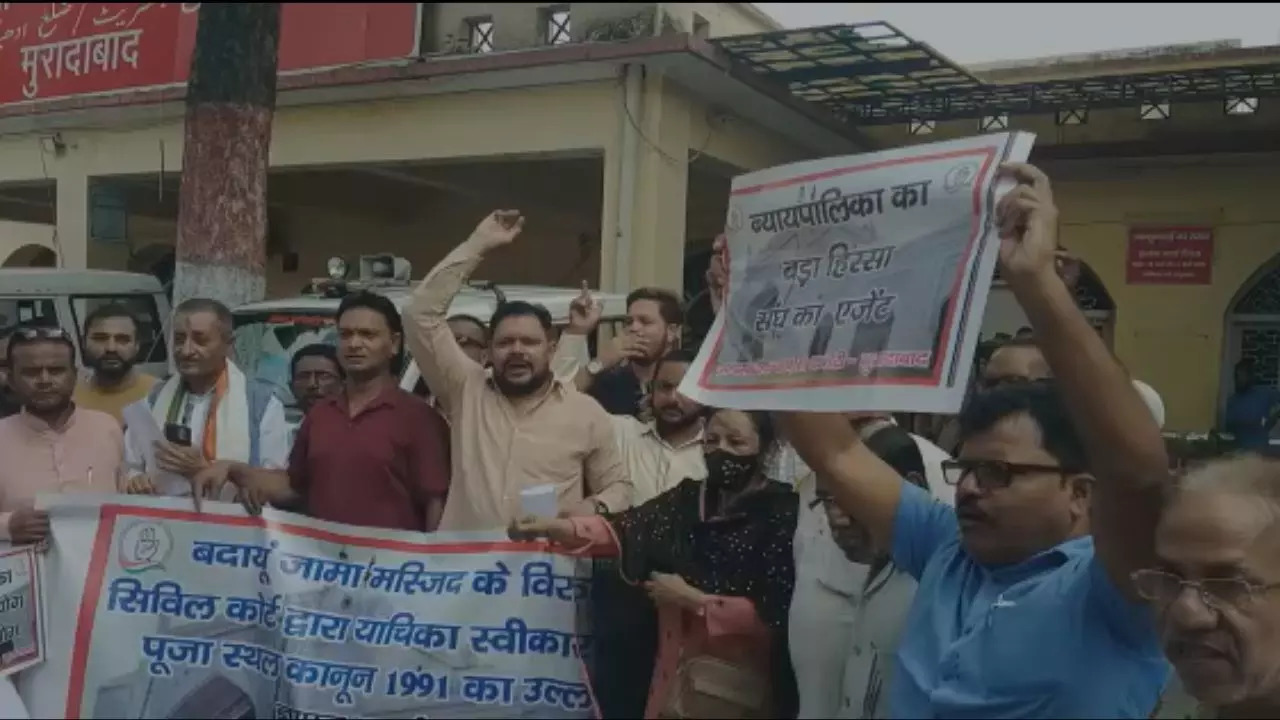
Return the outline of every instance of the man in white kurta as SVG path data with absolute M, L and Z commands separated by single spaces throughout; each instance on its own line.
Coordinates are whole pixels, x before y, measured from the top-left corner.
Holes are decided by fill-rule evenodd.
M 836 543 L 822 502 L 818 499 L 815 476 L 789 450 L 780 457 L 774 473 L 792 477 L 800 497 L 800 511 L 794 543 L 796 581 L 789 621 L 789 638 L 799 697 L 799 718 L 882 718 L 892 659 L 917 583 L 890 563 L 872 573 L 871 565 L 850 562 Z M 955 491 L 944 483 L 940 462 L 949 457 L 929 441 L 912 435 L 926 470 L 924 482 L 938 500 L 950 503 Z M 862 425 L 861 433 L 867 438 L 893 422 L 885 418 Z

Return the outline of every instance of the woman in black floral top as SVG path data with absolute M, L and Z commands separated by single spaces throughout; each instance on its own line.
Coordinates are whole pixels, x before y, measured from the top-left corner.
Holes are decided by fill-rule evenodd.
M 786 646 L 788 609 L 794 585 L 793 539 L 797 521 L 798 499 L 791 487 L 764 477 L 765 460 L 775 445 L 775 431 L 767 414 L 718 409 L 709 418 L 703 438 L 708 475 L 705 482 L 687 480 L 642 506 L 611 516 L 556 519 L 527 518 L 512 529 L 513 537 L 544 536 L 561 545 L 617 555 L 619 571 L 627 582 L 643 585 L 657 607 L 659 622 L 658 650 L 644 717 L 709 717 L 729 713 L 736 717 L 792 717 L 795 710 L 795 686 Z M 717 685 L 716 698 L 694 689 Z

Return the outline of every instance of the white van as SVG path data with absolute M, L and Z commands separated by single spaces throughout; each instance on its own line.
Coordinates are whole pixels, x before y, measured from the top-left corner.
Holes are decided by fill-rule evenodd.
M 130 311 L 138 322 L 140 351 L 138 369 L 157 377 L 166 377 L 170 370 L 166 325 L 170 313 L 169 301 L 159 280 L 152 275 L 102 270 L 71 270 L 48 268 L 2 268 L 0 272 L 0 327 L 9 327 L 22 323 L 37 323 L 60 326 L 74 337 L 77 345 L 77 362 L 83 365 L 84 322 L 93 311 L 106 304 L 118 304 Z
M 290 360 L 295 352 L 312 343 L 337 345 L 335 316 L 342 299 L 348 293 L 363 289 L 383 294 L 403 313 L 418 282 L 409 280 L 410 268 L 408 261 L 387 255 L 361 257 L 359 279 L 346 281 L 346 263 L 337 257 L 329 261 L 330 279 L 315 281 L 301 296 L 249 304 L 234 309 L 235 358 L 245 374 L 268 381 L 280 388 L 293 411 L 290 387 Z M 469 315 L 487 323 L 501 301 L 525 301 L 546 306 L 557 329 L 561 330 L 569 323 L 570 305 L 581 289 L 518 285 L 497 286 L 490 283 L 472 282 L 455 297 L 448 315 Z M 601 328 L 615 331 L 626 319 L 625 294 L 592 293 L 603 305 Z M 407 354 L 399 385 L 409 391 L 415 390 L 421 375 L 415 363 Z

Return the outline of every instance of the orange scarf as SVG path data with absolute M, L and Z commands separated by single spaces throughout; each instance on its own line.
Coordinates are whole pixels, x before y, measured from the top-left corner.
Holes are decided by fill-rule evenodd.
M 204 432 L 202 438 L 202 453 L 207 462 L 214 462 L 217 458 L 217 415 L 221 401 L 227 393 L 229 382 L 228 373 L 224 366 L 215 384 L 214 393 L 206 419 Z
M 212 462 L 217 459 L 217 414 L 222 400 L 227 392 L 229 384 L 229 374 L 225 366 L 215 384 L 214 392 L 206 418 L 201 447 L 202 455 L 207 461 Z M 168 422 L 174 423 L 178 420 L 179 414 L 185 411 L 188 395 L 185 384 L 180 384 L 179 392 L 175 393 L 168 415 Z

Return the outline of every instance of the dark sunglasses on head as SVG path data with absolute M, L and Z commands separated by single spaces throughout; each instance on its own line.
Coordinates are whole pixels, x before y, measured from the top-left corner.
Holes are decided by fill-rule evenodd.
M 70 341 L 70 336 L 61 327 L 43 326 L 26 326 L 13 329 L 13 336 L 26 340 L 38 340 L 42 339 L 57 340 L 65 340 Z

